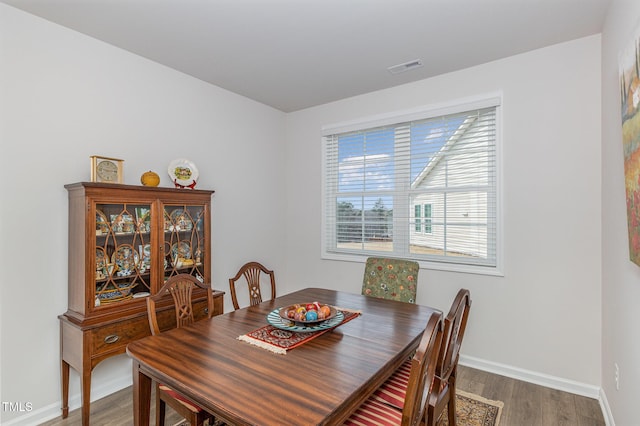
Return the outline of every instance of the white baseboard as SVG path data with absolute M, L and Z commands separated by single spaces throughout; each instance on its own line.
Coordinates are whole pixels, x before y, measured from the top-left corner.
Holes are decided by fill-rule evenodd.
M 527 370 L 512 366 L 463 355 L 461 353 L 459 363 L 462 365 L 496 374 L 531 383 L 591 398 L 598 400 L 607 426 L 616 426 L 603 389 L 601 387 L 578 382 L 545 374 Z
M 601 389 L 599 401 L 603 414 L 605 420 L 606 426 L 615 426 L 615 422 L 605 393 L 603 389 Z
M 53 404 L 32 411 L 9 421 L 2 421 L 2 426 L 36 426 L 45 422 L 61 416 L 61 399 Z M 132 385 L 132 378 L 131 374 L 126 374 L 91 389 L 91 402 L 95 401 L 118 391 Z M 69 411 L 76 409 L 81 407 L 81 398 L 80 393 L 69 395 Z

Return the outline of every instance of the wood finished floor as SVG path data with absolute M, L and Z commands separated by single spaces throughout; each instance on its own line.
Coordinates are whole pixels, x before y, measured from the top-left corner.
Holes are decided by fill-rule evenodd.
M 544 387 L 467 367 L 459 366 L 459 389 L 478 394 L 488 399 L 503 401 L 504 405 L 500 426 L 604 426 L 605 422 L 597 400 Z M 132 401 L 131 388 L 126 388 L 91 404 L 91 424 L 98 426 L 132 426 Z M 73 410 L 66 419 L 57 418 L 42 424 L 44 426 L 67 426 L 80 424 L 80 410 Z M 172 426 L 182 419 L 167 406 L 167 426 Z M 152 422 L 154 417 L 152 406 Z

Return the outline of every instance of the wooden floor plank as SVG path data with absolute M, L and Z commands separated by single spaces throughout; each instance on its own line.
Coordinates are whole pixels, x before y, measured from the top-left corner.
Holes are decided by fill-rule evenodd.
M 458 379 L 458 388 L 467 391 L 478 394 L 488 399 L 502 401 L 504 405 L 500 426 L 560 426 L 605 426 L 605 421 L 599 403 L 596 399 L 580 396 L 541 386 L 460 365 Z
M 466 368 L 459 366 L 458 369 L 458 387 L 472 393 L 479 394 L 479 395 L 483 394 L 490 375 L 487 373 L 481 370 Z
M 541 406 L 542 402 L 542 397 L 539 390 L 535 385 L 517 380 L 514 384 L 512 392 L 507 399 L 504 400 L 505 406 L 509 406 L 509 410 L 505 410 L 504 414 L 505 424 L 536 426 L 545 426 L 543 423 Z
M 574 398 L 577 412 L 581 414 L 584 417 L 596 420 L 600 419 L 602 415 L 602 411 L 600 405 L 598 404 L 595 405 L 592 403 L 593 399 L 584 396 L 574 395 Z
M 542 399 L 541 411 L 543 424 L 551 424 L 561 426 L 577 425 L 577 414 L 575 405 L 573 395 L 558 390 L 546 388 L 545 393 Z
M 511 379 L 505 380 L 505 377 L 485 372 L 483 378 L 485 385 L 483 391 L 477 393 L 488 399 L 504 401 L 504 395 L 512 395 L 516 381 Z

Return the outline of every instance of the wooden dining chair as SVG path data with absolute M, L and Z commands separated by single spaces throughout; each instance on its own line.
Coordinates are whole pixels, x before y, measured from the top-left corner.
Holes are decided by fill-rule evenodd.
M 463 339 L 471 304 L 470 293 L 467 289 L 461 289 L 457 294 L 447 315 L 444 320 L 444 331 L 442 343 L 437 358 L 436 370 L 432 393 L 430 397 L 425 419 L 426 426 L 435 426 L 443 412 L 448 406 L 448 425 L 456 426 L 456 414 L 455 398 L 457 369 L 460 347 Z M 374 394 L 374 399 L 380 402 L 399 409 L 403 407 L 408 387 L 411 367 L 410 361 L 406 361 Z
M 198 287 L 206 290 L 208 307 L 207 315 L 210 320 L 214 311 L 213 292 L 210 285 L 202 283 L 192 275 L 186 274 L 178 274 L 168 279 L 156 294 L 147 297 L 147 309 L 149 322 L 152 335 L 160 334 L 160 328 L 158 322 L 156 308 L 157 303 L 169 293 L 173 297 L 176 320 L 176 327 L 179 328 L 194 323 L 194 317 L 192 301 L 193 288 Z M 183 417 L 190 422 L 190 426 L 201 426 L 208 418 L 211 425 L 215 417 L 177 392 L 165 385 L 156 382 L 156 425 L 164 426 L 166 406 L 167 404 Z
M 274 271 L 268 269 L 258 262 L 248 262 L 242 266 L 235 276 L 229 279 L 229 286 L 230 286 L 232 302 L 235 310 L 240 309 L 236 289 L 236 283 L 243 275 L 248 286 L 249 294 L 249 301 L 251 306 L 261 303 L 263 300 L 261 288 L 262 286 L 263 278 L 269 277 L 270 284 L 271 298 L 268 300 L 276 298 L 276 284 Z
M 416 352 L 410 361 L 410 372 L 404 402 L 402 408 L 398 408 L 383 402 L 373 396 L 367 399 L 347 420 L 344 424 L 353 426 L 365 424 L 374 424 L 380 426 L 400 425 L 405 426 L 413 426 L 421 424 L 425 416 L 435 376 L 437 357 L 442 342 L 443 330 L 442 313 L 434 312 L 429 319 Z
M 401 301 L 415 304 L 417 291 L 417 282 L 419 270 L 419 264 L 414 261 L 403 259 L 376 257 L 369 257 L 366 262 L 362 287 L 362 294 L 368 296 Z
M 436 374 L 435 391 L 431 398 L 427 412 L 426 426 L 435 426 L 440 417 L 448 406 L 448 425 L 456 426 L 456 387 L 457 371 L 460 349 L 465 332 L 471 305 L 470 291 L 466 289 L 460 289 L 452 304 L 451 308 L 444 321 L 444 335 L 443 342 L 436 367 Z

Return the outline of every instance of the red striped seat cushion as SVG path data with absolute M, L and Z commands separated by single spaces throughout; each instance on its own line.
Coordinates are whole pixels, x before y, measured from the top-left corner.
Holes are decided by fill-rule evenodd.
M 402 364 L 383 385 L 378 388 L 374 393 L 372 397 L 378 401 L 383 402 L 401 411 L 404 407 L 405 398 L 411 370 L 411 358 Z
M 351 426 L 397 426 L 401 424 L 402 416 L 402 411 L 396 409 L 373 398 L 369 398 L 348 418 L 344 425 Z
M 170 388 L 164 385 L 160 384 L 159 389 L 163 391 L 172 397 L 193 412 L 198 413 L 202 411 L 202 408 L 196 405 L 181 395 Z

